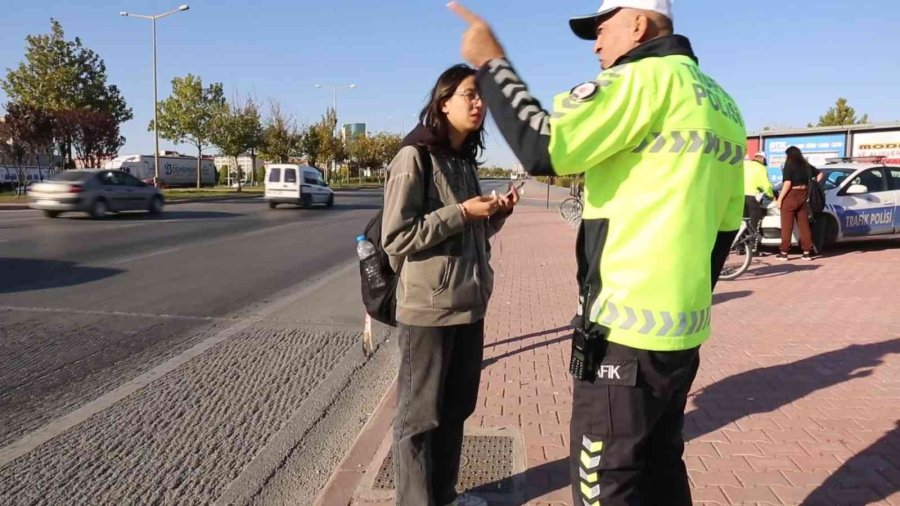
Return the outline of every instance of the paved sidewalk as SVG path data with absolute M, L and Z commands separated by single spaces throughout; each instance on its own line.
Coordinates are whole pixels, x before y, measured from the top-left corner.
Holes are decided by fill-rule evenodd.
M 900 504 L 900 323 L 895 288 L 900 275 L 900 242 L 883 242 L 837 249 L 832 255 L 809 263 L 779 263 L 762 257 L 742 279 L 720 282 L 715 298 L 712 339 L 703 347 L 701 368 L 688 405 L 686 421 L 686 458 L 696 504 Z M 493 244 L 496 288 L 486 322 L 485 358 L 478 409 L 466 425 L 471 434 L 501 430 L 517 435 L 522 454 L 514 473 L 515 494 L 502 503 L 542 506 L 571 504 L 567 463 L 572 383 L 567 371 L 570 345 L 568 322 L 573 313 L 575 296 L 574 232 L 552 207 L 549 212 L 535 203 L 520 207 Z M 346 460 L 333 477 L 317 504 L 392 504 L 389 495 L 369 493 L 389 442 L 393 395 L 388 393 Z

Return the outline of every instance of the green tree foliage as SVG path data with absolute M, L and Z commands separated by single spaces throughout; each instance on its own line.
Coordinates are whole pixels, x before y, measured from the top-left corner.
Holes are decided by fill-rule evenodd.
M 66 40 L 62 24 L 51 18 L 51 33 L 27 36 L 25 59 L 16 69 L 7 69 L 6 79 L 0 80 L 0 85 L 12 102 L 40 108 L 54 115 L 75 111 L 91 111 L 109 116 L 117 129 L 120 124 L 131 119 L 133 115 L 116 85 L 107 85 L 107 73 L 104 61 L 92 50 L 84 46 L 80 38 Z M 72 157 L 71 152 L 73 141 L 70 128 L 54 132 L 54 140 L 69 163 Z
M 241 191 L 242 172 L 238 163 L 238 157 L 252 152 L 259 147 L 261 128 L 260 118 L 257 106 L 253 101 L 248 101 L 243 105 L 228 105 L 214 117 L 212 122 L 211 137 L 212 142 L 220 151 L 222 155 L 234 158 L 237 170 L 238 186 L 237 191 Z
M 837 99 L 835 106 L 829 109 L 824 115 L 819 118 L 818 126 L 841 126 L 859 124 L 864 124 L 869 122 L 868 115 L 864 114 L 862 118 L 857 120 L 856 112 L 854 108 L 848 105 L 847 100 L 842 97 Z
M 368 169 L 376 171 L 381 174 L 382 169 L 385 169 L 400 148 L 401 140 L 400 136 L 395 134 L 381 132 L 374 135 L 353 137 L 347 141 L 347 159 L 352 173 L 359 175 L 359 170 Z
M 264 160 L 280 163 L 287 163 L 291 157 L 297 155 L 301 149 L 301 134 L 294 119 L 284 111 L 279 103 L 273 101 L 270 105 L 269 113 L 262 131 L 262 141 L 259 151 Z
M 159 136 L 176 143 L 189 144 L 197 149 L 197 188 L 201 187 L 201 160 L 203 150 L 214 144 L 210 136 L 214 119 L 227 108 L 222 83 L 213 83 L 204 88 L 201 77 L 189 74 L 183 78 L 177 77 L 172 80 L 172 94 L 158 104 Z M 148 130 L 154 130 L 154 122 L 150 121 Z

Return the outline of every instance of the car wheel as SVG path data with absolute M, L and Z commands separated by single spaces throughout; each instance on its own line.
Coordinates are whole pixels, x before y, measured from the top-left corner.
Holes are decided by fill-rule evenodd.
M 333 194 L 329 196 L 325 207 L 332 208 L 334 204 L 334 196 Z
M 94 219 L 99 219 L 104 218 L 108 211 L 108 207 L 106 203 L 103 199 L 98 199 L 93 202 L 89 211 L 90 217 Z
M 148 212 L 152 215 L 158 215 L 163 211 L 164 202 L 162 198 L 158 196 L 156 196 L 151 199 L 148 209 Z
M 269 209 L 274 209 L 276 208 L 278 204 L 275 202 L 271 201 L 267 203 L 269 204 L 268 205 Z
M 59 216 L 61 211 L 45 210 L 44 209 L 43 213 L 45 217 L 50 218 L 55 218 Z

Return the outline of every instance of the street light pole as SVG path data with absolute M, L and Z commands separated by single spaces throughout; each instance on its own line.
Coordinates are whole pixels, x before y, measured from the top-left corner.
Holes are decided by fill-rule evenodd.
M 317 83 L 313 86 L 317 88 L 327 89 L 331 89 L 333 97 L 333 109 L 335 116 L 335 122 L 336 120 L 335 128 L 339 130 L 339 124 L 337 118 L 336 100 L 337 90 L 340 89 L 355 89 L 357 86 L 357 84 L 342 85 L 325 85 Z M 336 169 L 336 160 L 332 160 L 332 170 Z M 326 180 L 330 182 L 331 170 L 326 176 Z
M 154 177 L 154 186 L 158 185 L 159 177 L 160 179 L 159 156 L 158 114 L 157 61 L 157 44 L 156 17 L 151 20 L 153 34 L 152 38 L 153 42 L 153 84 L 154 136 L 155 140 L 154 161 L 154 166 L 155 170 Z
M 157 15 L 145 15 L 135 14 L 123 11 L 119 14 L 124 17 L 133 17 L 150 20 L 152 27 L 152 49 L 153 59 L 152 63 L 153 75 L 153 92 L 154 126 L 155 147 L 154 156 L 154 185 L 158 184 L 160 178 L 159 159 L 158 109 L 157 58 L 157 40 L 156 21 L 162 18 L 182 11 L 186 11 L 190 9 L 189 5 L 183 4 L 177 8 Z

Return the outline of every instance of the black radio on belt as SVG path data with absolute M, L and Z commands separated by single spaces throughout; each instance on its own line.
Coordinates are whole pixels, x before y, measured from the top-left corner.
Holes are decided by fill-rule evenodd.
M 570 372 L 576 380 L 593 381 L 596 376 L 597 368 L 602 360 L 606 334 L 606 328 L 590 321 L 589 314 L 586 307 L 590 300 L 590 289 L 589 287 L 583 302 L 581 324 L 574 329 L 572 341 L 572 349 L 570 363 Z
M 576 328 L 573 333 L 572 348 L 570 364 L 570 372 L 575 379 L 591 381 L 596 377 L 597 368 L 602 360 L 603 354 L 604 340 L 605 336 L 600 328 L 589 330 L 581 328 Z

